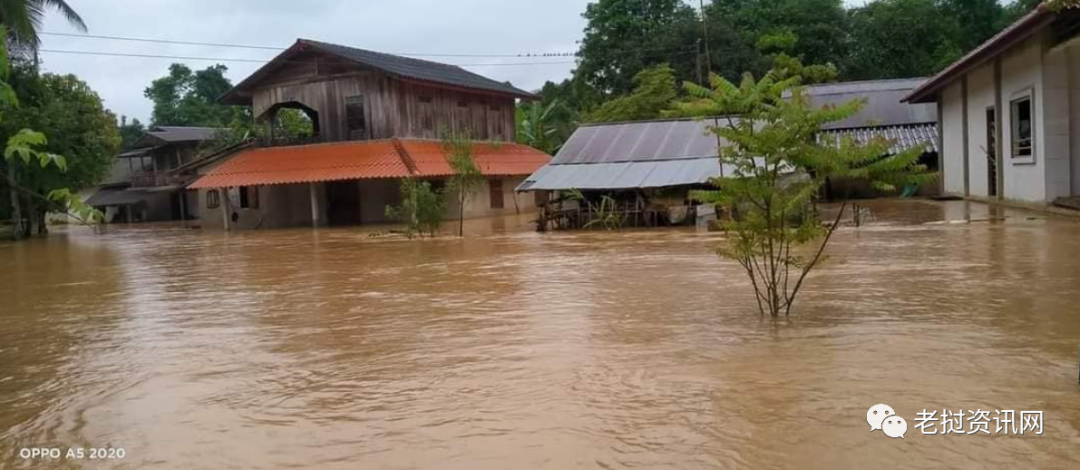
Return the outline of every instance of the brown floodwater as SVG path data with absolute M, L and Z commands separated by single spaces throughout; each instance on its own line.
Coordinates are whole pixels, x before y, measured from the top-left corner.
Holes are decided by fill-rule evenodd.
M 535 234 L 524 217 L 469 223 L 470 237 L 410 241 L 353 229 L 222 233 L 165 226 L 69 229 L 44 240 L 0 245 L 0 468 L 234 469 L 249 468 L 387 469 L 996 468 L 1080 468 L 1080 222 L 970 204 L 878 201 L 870 204 L 878 220 L 869 226 L 837 232 L 827 265 L 811 278 L 789 321 L 759 320 L 743 271 L 712 253 L 719 235 L 680 230 Z M 922 409 L 1044 411 L 1043 435 L 924 435 L 913 426 Z M 22 459 L 22 448 L 123 448 L 123 460 Z M 878 403 L 890 404 L 910 425 L 905 439 L 889 439 L 866 423 L 866 409 Z

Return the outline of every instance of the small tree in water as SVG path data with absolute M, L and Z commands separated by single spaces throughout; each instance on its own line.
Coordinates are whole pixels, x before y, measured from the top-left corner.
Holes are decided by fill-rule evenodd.
M 761 316 L 768 312 L 774 320 L 781 314 L 787 316 L 808 274 L 818 264 L 829 241 L 839 225 L 847 205 L 844 199 L 831 225 L 822 224 L 815 202 L 826 179 L 863 180 L 879 191 L 894 191 L 898 188 L 931 182 L 937 176 L 917 161 L 924 150 L 921 146 L 890 156 L 888 142 L 882 139 L 865 142 L 843 139 L 839 141 L 817 138 L 823 125 L 849 118 L 863 106 L 863 101 L 854 101 L 838 106 L 814 108 L 798 83 L 798 78 L 778 79 L 776 74 L 770 73 L 757 82 L 748 73 L 738 87 L 719 76 L 711 76 L 711 89 L 688 83 L 685 88 L 696 101 L 677 105 L 676 114 L 688 115 L 735 116 L 740 118 L 723 118 L 710 130 L 728 143 L 720 149 L 720 161 L 734 172 L 711 181 L 719 190 L 697 192 L 694 196 L 700 200 L 722 205 L 731 216 L 721 222 L 730 237 L 720 249 L 721 255 L 738 261 L 751 280 Z M 818 240 L 820 244 L 805 253 L 799 248 Z
M 406 225 L 406 234 L 410 239 L 417 234 L 423 235 L 426 231 L 432 238 L 436 235 L 446 209 L 444 201 L 440 194 L 433 190 L 429 182 L 417 180 L 413 178 L 402 179 L 400 186 L 401 204 L 395 207 L 391 206 L 386 206 L 386 214 L 388 218 L 402 222 Z
M 485 178 L 473 159 L 474 142 L 467 135 L 452 133 L 447 133 L 443 138 L 444 153 L 453 173 L 447 182 L 446 193 L 456 199 L 458 204 L 459 236 L 463 236 L 464 211 L 466 202 L 472 194 L 479 190 L 485 182 Z

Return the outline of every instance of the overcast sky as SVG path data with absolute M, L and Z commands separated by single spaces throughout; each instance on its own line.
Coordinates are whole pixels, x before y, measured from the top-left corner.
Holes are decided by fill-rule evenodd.
M 508 54 L 576 51 L 585 23 L 581 17 L 588 0 L 232 0 L 68 0 L 89 26 L 89 34 L 211 43 L 287 47 L 300 37 L 391 53 L 476 54 Z M 49 72 L 76 74 L 102 96 L 106 106 L 117 114 L 148 120 L 152 106 L 142 93 L 152 80 L 165 74 L 169 63 L 182 61 L 196 70 L 216 63 L 208 61 L 70 55 L 42 52 L 42 67 Z M 130 42 L 43 35 L 42 49 L 222 58 L 270 59 L 275 51 Z M 444 57 L 427 59 L 456 64 L 546 62 L 527 66 L 468 66 L 468 70 L 527 89 L 536 89 L 546 81 L 566 78 L 573 67 L 572 58 L 465 58 Z M 221 62 L 229 67 L 228 77 L 236 84 L 260 66 L 255 63 Z M 77 32 L 58 15 L 49 13 L 42 31 L 69 33 Z

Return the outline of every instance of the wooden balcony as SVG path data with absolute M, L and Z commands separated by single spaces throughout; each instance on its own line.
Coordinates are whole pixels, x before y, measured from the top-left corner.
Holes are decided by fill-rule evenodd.
M 143 172 L 132 174 L 132 187 L 143 188 L 164 187 L 169 186 L 184 185 L 188 183 L 190 178 L 171 172 Z

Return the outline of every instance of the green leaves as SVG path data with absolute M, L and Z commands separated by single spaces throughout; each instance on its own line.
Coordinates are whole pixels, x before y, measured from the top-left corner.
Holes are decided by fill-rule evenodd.
M 27 129 L 23 129 L 9 138 L 4 153 L 5 159 L 9 161 L 17 158 L 27 165 L 34 161 L 42 168 L 47 168 L 50 164 L 54 165 L 62 171 L 67 171 L 67 163 L 64 157 L 50 153 L 36 150 L 35 147 L 45 146 L 48 142 L 44 134 Z
M 690 196 L 696 200 L 723 206 L 725 215 L 720 225 L 730 234 L 719 251 L 721 255 L 737 261 L 746 271 L 754 287 L 761 314 L 767 312 L 775 318 L 782 312 L 787 315 L 806 276 L 821 259 L 823 252 L 843 213 L 843 206 L 831 225 L 822 224 L 816 202 L 825 180 L 849 179 L 862 180 L 883 191 L 893 191 L 900 187 L 929 182 L 936 176 L 918 161 L 924 149 L 916 148 L 889 156 L 890 143 L 882 139 L 860 142 L 847 137 L 839 139 L 821 135 L 821 128 L 829 123 L 844 120 L 860 110 L 864 103 L 859 101 L 817 108 L 799 86 L 801 76 L 787 76 L 785 72 L 771 72 L 758 81 L 748 74 L 737 85 L 717 76 L 711 77 L 712 89 L 687 84 L 687 92 L 696 99 L 679 105 L 673 112 L 700 116 L 703 110 L 723 117 L 710 130 L 725 142 L 719 150 L 721 163 L 734 171 L 710 182 L 719 189 L 708 191 L 695 191 Z M 801 247 L 823 237 L 815 252 L 806 253 Z

